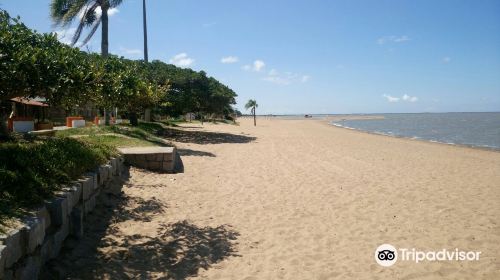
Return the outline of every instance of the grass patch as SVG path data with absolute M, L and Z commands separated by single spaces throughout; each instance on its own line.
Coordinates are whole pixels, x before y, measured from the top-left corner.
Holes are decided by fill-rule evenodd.
M 102 144 L 106 144 L 113 147 L 153 146 L 168 146 L 170 145 L 158 136 L 162 135 L 166 127 L 164 124 L 151 122 L 140 122 L 138 126 L 125 125 L 103 126 L 94 126 L 57 131 L 56 136 L 61 137 L 78 137 L 78 138 L 91 143 Z
M 80 137 L 79 139 L 86 142 L 97 144 L 102 144 L 114 147 L 124 147 L 147 146 L 158 146 L 156 143 L 135 138 L 131 138 L 125 137 L 118 135 L 91 135 L 87 137 Z
M 45 199 L 52 197 L 55 191 L 59 190 L 60 186 L 74 180 L 82 174 L 95 168 L 97 164 L 101 164 L 117 154 L 115 149 L 106 144 L 65 137 L 57 137 L 51 139 L 29 142 L 24 141 L 18 142 L 9 142 L 0 144 L 0 226 L 4 225 L 10 219 L 18 217 L 24 214 L 26 210 L 39 204 Z

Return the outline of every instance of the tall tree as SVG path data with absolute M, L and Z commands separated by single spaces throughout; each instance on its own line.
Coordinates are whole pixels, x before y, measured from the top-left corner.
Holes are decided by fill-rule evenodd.
M 258 105 L 256 101 L 251 99 L 246 103 L 245 108 L 247 110 L 251 108 L 251 112 L 253 116 L 254 120 L 254 126 L 256 126 L 256 109 L 258 106 Z
M 90 30 L 86 37 L 82 40 L 82 46 L 88 43 L 99 27 L 101 25 L 101 54 L 103 57 L 107 57 L 109 52 L 108 29 L 108 25 L 109 21 L 108 12 L 110 9 L 115 8 L 121 4 L 124 0 L 52 0 L 50 7 L 51 18 L 57 26 L 68 27 L 74 20 L 78 20 L 78 25 L 72 39 L 71 44 L 73 46 L 78 42 L 82 34 L 83 29 L 88 27 Z

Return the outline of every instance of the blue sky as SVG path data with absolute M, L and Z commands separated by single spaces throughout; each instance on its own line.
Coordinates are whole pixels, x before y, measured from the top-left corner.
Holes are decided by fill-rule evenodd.
M 423 0 L 415 1 L 391 1 L 263 0 L 243 1 L 215 0 L 211 1 L 189 0 L 148 0 L 149 57 L 166 62 L 205 71 L 234 89 L 239 94 L 237 107 L 241 109 L 248 99 L 253 98 L 259 102 L 258 114 L 411 112 L 487 111 L 500 111 L 500 1 Z M 142 59 L 142 0 L 126 0 L 110 17 L 110 49 L 112 53 L 135 59 Z M 64 35 L 63 28 L 53 26 L 49 16 L 49 0 L 0 0 L 0 8 L 7 10 L 11 15 L 19 15 L 28 26 L 41 32 L 57 31 Z M 93 51 L 100 52 L 99 32 L 88 47 Z

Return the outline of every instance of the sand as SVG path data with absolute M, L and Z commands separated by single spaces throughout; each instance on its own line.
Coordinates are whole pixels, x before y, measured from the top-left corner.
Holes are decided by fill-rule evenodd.
M 109 196 L 108 207 L 100 207 L 96 214 L 95 227 L 87 229 L 88 237 L 74 244 L 75 249 L 54 264 L 54 270 L 67 269 L 71 279 L 186 279 L 500 279 L 500 153 L 476 149 L 375 135 L 329 126 L 324 120 L 303 120 L 259 119 L 257 128 L 250 119 L 240 119 L 240 126 L 221 124 L 187 125 L 183 133 L 171 133 L 182 157 L 184 172 L 177 174 L 158 174 L 132 168 L 121 193 Z M 390 268 L 379 266 L 374 259 L 375 248 L 385 242 L 400 248 L 415 248 L 422 250 L 460 249 L 481 252 L 479 261 L 406 262 L 400 261 Z

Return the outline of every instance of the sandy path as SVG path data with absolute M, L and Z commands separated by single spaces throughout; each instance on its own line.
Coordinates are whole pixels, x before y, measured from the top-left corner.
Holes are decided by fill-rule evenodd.
M 120 205 L 120 211 L 108 210 L 100 217 L 103 227 L 79 245 L 80 251 L 66 258 L 72 266 L 72 278 L 128 278 L 147 279 L 151 278 L 256 279 L 500 279 L 500 153 L 373 135 L 332 127 L 315 120 L 259 120 L 257 128 L 252 126 L 250 120 L 241 120 L 241 126 L 207 124 L 203 129 L 191 128 L 176 142 L 182 155 L 184 174 L 158 174 L 132 169 L 127 187 L 123 188 L 123 198 L 110 198 Z M 423 250 L 456 249 L 482 251 L 480 262 L 427 262 L 423 263 L 399 262 L 391 268 L 382 268 L 374 261 L 374 249 L 382 243 Z M 84 249 L 82 244 L 95 249 L 97 253 Z

